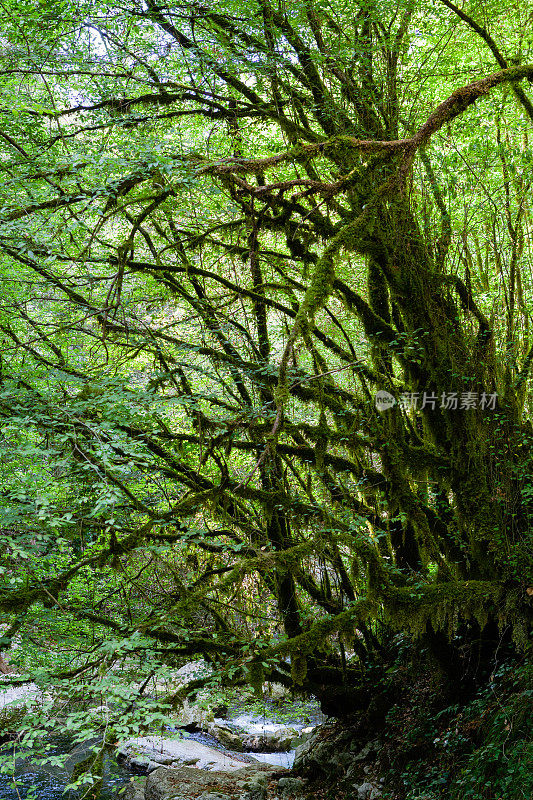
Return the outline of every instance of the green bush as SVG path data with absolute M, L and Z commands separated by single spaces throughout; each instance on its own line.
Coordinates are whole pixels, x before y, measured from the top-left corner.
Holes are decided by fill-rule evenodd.
M 518 800 L 529 800 L 533 794 L 533 667 L 510 659 L 492 674 L 486 685 L 467 705 L 457 704 L 439 711 L 414 702 L 412 695 L 391 709 L 387 718 L 386 747 L 390 767 L 389 780 L 394 789 L 387 797 L 396 800 Z
M 467 708 L 467 725 L 479 721 L 479 744 L 468 757 L 452 786 L 451 800 L 462 800 L 468 798 L 495 800 L 529 800 L 533 795 L 533 668 L 529 665 L 513 671 L 511 665 L 504 665 L 482 695 Z

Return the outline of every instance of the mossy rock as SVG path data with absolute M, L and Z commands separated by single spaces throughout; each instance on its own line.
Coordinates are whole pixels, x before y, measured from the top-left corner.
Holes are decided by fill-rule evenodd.
M 0 731 L 4 734 L 8 732 L 16 732 L 18 728 L 28 713 L 26 706 L 15 706 L 7 705 L 0 709 Z

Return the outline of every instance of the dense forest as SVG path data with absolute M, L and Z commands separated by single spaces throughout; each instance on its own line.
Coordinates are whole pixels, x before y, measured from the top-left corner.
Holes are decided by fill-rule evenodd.
M 491 680 L 503 660 L 522 676 L 531 648 L 533 577 L 533 407 L 531 389 L 533 354 L 533 10 L 529 4 L 486 0 L 224 0 L 220 3 L 143 0 L 4 0 L 0 5 L 0 170 L 0 337 L 0 650 L 17 668 L 9 681 L 98 697 L 109 691 L 124 699 L 107 741 L 165 711 L 120 694 L 120 665 L 135 663 L 140 682 L 192 658 L 206 658 L 223 686 L 274 682 L 319 699 L 325 713 L 339 718 L 373 705 L 376 720 L 391 711 L 395 692 L 392 681 L 423 661 L 446 705 L 466 702 Z M 30 746 L 37 731 L 59 722 L 49 710 L 25 733 Z M 522 702 L 533 697 L 524 677 Z

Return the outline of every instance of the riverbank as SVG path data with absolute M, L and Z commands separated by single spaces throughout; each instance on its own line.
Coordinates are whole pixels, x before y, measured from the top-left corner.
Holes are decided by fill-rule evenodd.
M 268 742 L 268 734 L 292 727 L 300 734 L 304 725 L 312 729 L 298 746 L 287 752 L 255 752 L 232 749 L 191 721 L 194 704 L 187 711 L 189 723 L 180 730 L 180 739 L 175 738 L 175 728 L 148 734 L 134 744 L 138 748 L 119 766 L 116 756 L 126 749 L 124 742 L 108 755 L 104 767 L 101 800 L 252 800 L 342 800 L 517 800 L 529 800 L 533 795 L 533 686 L 531 665 L 526 658 L 503 660 L 479 686 L 462 695 L 446 693 L 428 665 L 407 668 L 398 663 L 385 679 L 369 687 L 373 696 L 367 708 L 339 719 L 320 720 L 317 704 L 295 702 L 290 698 L 258 701 L 248 693 L 242 703 L 226 704 L 225 716 L 206 720 L 204 702 L 202 706 L 204 724 L 214 732 L 228 731 L 241 742 L 253 736 Z M 59 800 L 73 766 L 83 758 L 83 752 L 71 753 L 61 776 L 55 767 L 40 774 L 27 762 L 17 773 L 21 785 L 15 790 L 0 776 L 0 800 L 25 800 L 31 787 L 36 789 L 36 800 Z M 219 711 L 224 707 L 219 694 L 212 698 Z M 276 763 L 258 763 L 270 759 Z
M 265 696 L 261 701 L 248 690 L 227 690 L 222 699 L 219 692 L 203 692 L 193 701 L 184 700 L 179 708 L 170 715 L 173 723 L 157 736 L 149 733 L 130 742 L 130 752 L 126 754 L 128 740 L 105 748 L 100 799 L 107 800 L 117 797 L 119 788 L 127 784 L 132 773 L 149 773 L 161 766 L 174 767 L 195 765 L 196 770 L 238 770 L 253 765 L 275 770 L 291 768 L 296 745 L 302 741 L 302 729 L 313 730 L 310 721 L 320 721 L 323 717 L 316 702 L 295 700 L 279 688 L 265 687 Z M 90 754 L 89 746 L 100 741 L 96 739 L 84 744 L 75 744 L 72 737 L 53 738 L 45 732 L 34 741 L 34 755 L 39 758 L 49 757 L 52 763 L 36 765 L 28 752 L 23 752 L 18 741 L 24 724 L 30 719 L 38 720 L 44 704 L 52 699 L 30 684 L 23 687 L 6 687 L 0 694 L 0 712 L 6 737 L 14 740 L 3 747 L 5 775 L 0 775 L 0 800 L 20 800 L 33 790 L 37 800 L 61 800 L 66 785 L 72 780 L 73 770 Z M 94 720 L 96 726 L 107 727 L 116 716 L 117 709 L 105 705 L 80 711 L 78 716 Z M 185 686 L 194 675 L 194 662 L 176 671 L 171 686 L 172 690 Z M 164 700 L 170 686 L 160 686 L 155 682 L 149 689 L 155 707 Z M 56 712 L 65 699 L 57 697 L 55 707 Z M 60 756 L 65 758 L 64 764 L 57 763 Z M 225 716 L 215 717 L 214 711 Z

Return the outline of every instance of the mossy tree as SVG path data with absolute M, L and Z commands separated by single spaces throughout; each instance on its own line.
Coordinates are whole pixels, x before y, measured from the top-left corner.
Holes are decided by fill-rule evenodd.
M 530 133 L 533 111 L 524 82 L 533 80 L 533 57 L 526 24 L 494 20 L 492 32 L 446 0 L 343 3 L 225 2 L 223 6 L 131 1 L 116 9 L 106 3 L 58 18 L 51 3 L 46 47 L 30 52 L 36 29 L 34 16 L 17 28 L 7 9 L 4 81 L 25 91 L 3 112 L 11 121 L 10 133 L 3 133 L 4 199 L 0 237 L 7 299 L 0 323 L 4 339 L 0 412 L 21 451 L 53 471 L 54 513 L 48 508 L 37 528 L 53 541 L 57 529 L 70 544 L 47 578 L 35 567 L 0 588 L 0 607 L 18 629 L 40 601 L 128 636 L 136 629 L 158 641 L 167 656 L 201 653 L 227 664 L 247 664 L 256 684 L 265 671 L 290 684 L 283 655 L 293 653 L 292 681 L 319 694 L 346 680 L 345 645 L 353 648 L 362 665 L 380 656 L 379 625 L 424 634 L 449 672 L 456 670 L 453 635 L 458 625 L 497 626 L 524 642 L 530 625 L 532 479 L 529 383 L 533 349 L 530 339 Z M 90 597 L 68 595 L 71 581 L 111 566 L 127 594 L 143 556 L 161 561 L 164 591 L 154 604 L 91 607 Z M 6 541 L 39 558 L 31 491 L 21 500 L 17 474 L 6 491 Z M 243 619 L 259 620 L 261 607 L 276 612 L 283 635 L 256 621 L 253 649 Z M 375 393 L 386 391 L 397 401 L 390 408 L 376 409 Z M 207 637 L 197 614 L 218 633 Z

